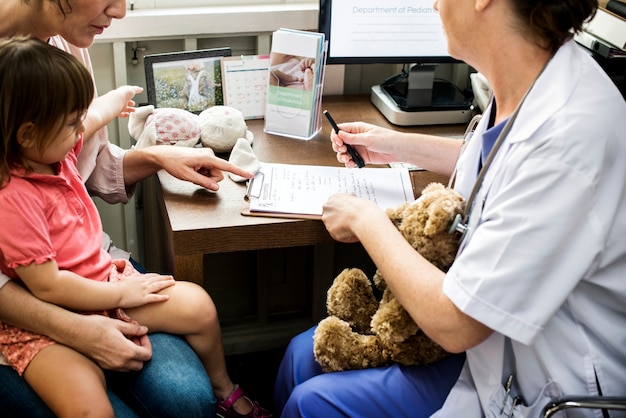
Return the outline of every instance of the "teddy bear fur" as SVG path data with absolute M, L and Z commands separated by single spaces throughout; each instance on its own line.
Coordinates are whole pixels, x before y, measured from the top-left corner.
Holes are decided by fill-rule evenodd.
M 128 123 L 129 134 L 136 140 L 135 148 L 143 148 L 154 145 L 172 145 L 192 147 L 199 145 L 213 149 L 214 153 L 226 153 L 232 150 L 238 139 L 243 138 L 252 143 L 253 137 L 252 132 L 248 130 L 243 114 L 236 108 L 218 105 L 206 109 L 199 114 L 195 114 L 183 109 L 169 108 L 156 108 L 151 105 L 138 107 L 130 116 Z
M 378 300 L 370 280 L 361 269 L 352 268 L 343 270 L 335 279 L 327 294 L 327 310 L 329 316 L 320 322 L 314 334 L 314 353 L 316 360 L 325 372 L 360 369 L 388 365 L 395 362 L 407 365 L 423 365 L 438 361 L 449 354 L 423 333 L 387 287 L 381 274 L 378 270 L 373 277 L 374 286 L 382 293 L 382 298 Z M 461 195 L 439 183 L 430 183 L 423 191 L 418 200 L 387 210 L 387 215 L 413 248 L 433 264 L 444 271 L 448 270 L 457 254 L 460 236 L 457 232 L 450 233 L 449 229 L 456 215 L 463 212 L 465 202 Z

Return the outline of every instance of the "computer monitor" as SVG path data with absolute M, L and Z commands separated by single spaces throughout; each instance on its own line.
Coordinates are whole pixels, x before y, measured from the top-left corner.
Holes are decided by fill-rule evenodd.
M 319 31 L 324 33 L 328 42 L 327 64 L 363 64 L 386 63 L 406 64 L 410 68 L 372 88 L 372 101 L 387 118 L 391 122 L 398 125 L 411 125 L 457 123 L 466 123 L 471 117 L 472 99 L 465 96 L 452 81 L 435 79 L 435 70 L 440 63 L 460 63 L 447 53 L 447 43 L 438 13 L 432 6 L 434 0 L 415 0 L 409 3 L 402 0 L 319 0 Z

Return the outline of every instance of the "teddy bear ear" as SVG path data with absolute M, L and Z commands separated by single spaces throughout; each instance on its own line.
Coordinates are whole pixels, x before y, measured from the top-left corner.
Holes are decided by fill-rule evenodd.
M 431 204 L 428 209 L 428 217 L 424 229 L 424 234 L 428 236 L 432 236 L 449 230 L 451 218 L 449 212 L 445 210 L 445 202 L 437 201 Z
M 422 196 L 431 194 L 432 193 L 440 193 L 446 189 L 446 188 L 443 184 L 436 182 L 432 182 L 425 186 L 421 193 Z
M 449 231 L 449 228 L 456 215 L 462 213 L 464 206 L 464 200 L 457 192 L 451 189 L 443 187 L 429 195 L 432 199 L 428 205 L 428 217 L 424 229 L 424 233 L 430 236 Z

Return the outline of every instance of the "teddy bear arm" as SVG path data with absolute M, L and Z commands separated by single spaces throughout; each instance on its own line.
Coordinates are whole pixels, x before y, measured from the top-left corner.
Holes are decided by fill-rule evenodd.
M 429 338 L 421 330 L 417 333 L 404 341 L 385 345 L 384 350 L 388 351 L 392 361 L 408 366 L 417 365 L 427 365 L 438 361 L 451 355 Z
M 379 291 L 383 292 L 387 289 L 387 285 L 381 273 L 377 270 L 374 275 L 373 280 L 374 284 Z
M 405 340 L 418 332 L 419 328 L 412 318 L 393 295 L 390 290 L 386 290 L 381 301 L 377 312 L 372 316 L 371 327 L 374 334 L 378 336 L 384 343 L 391 342 L 399 342 Z

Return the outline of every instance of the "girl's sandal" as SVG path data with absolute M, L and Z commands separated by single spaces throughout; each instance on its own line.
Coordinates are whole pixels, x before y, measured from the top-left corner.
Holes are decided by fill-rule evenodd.
M 239 385 L 235 385 L 235 389 L 233 391 L 226 399 L 218 400 L 216 413 L 218 418 L 271 418 L 272 416 L 271 412 L 261 406 L 257 403 L 244 396 L 243 390 Z M 252 411 L 245 415 L 238 413 L 232 406 L 243 396 L 252 406 Z

